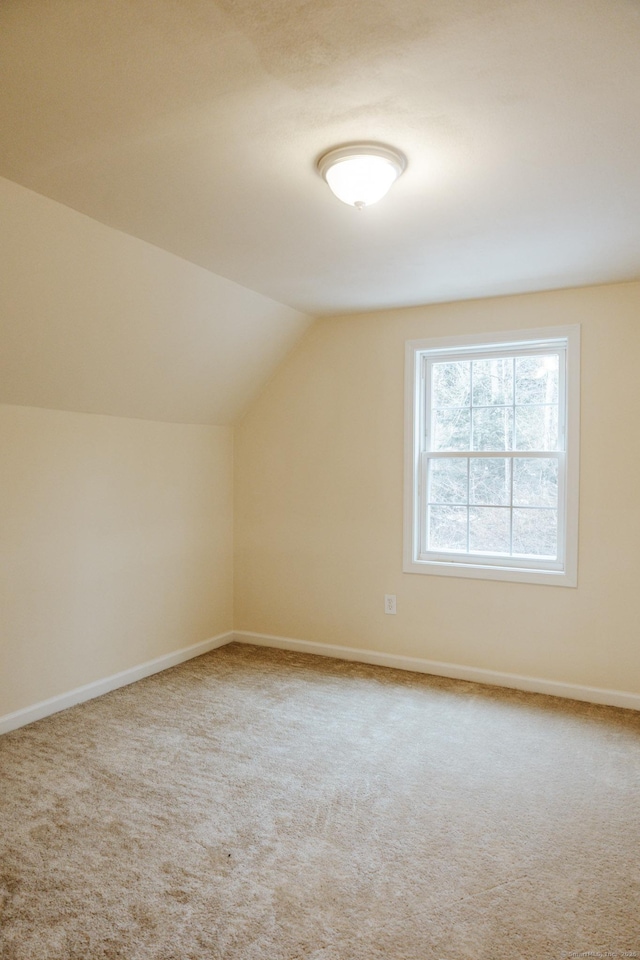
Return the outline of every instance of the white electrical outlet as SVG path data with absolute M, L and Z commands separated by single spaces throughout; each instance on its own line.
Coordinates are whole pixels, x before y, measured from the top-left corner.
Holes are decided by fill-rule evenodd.
M 396 615 L 396 595 L 385 595 L 384 600 L 384 606 L 385 614 Z

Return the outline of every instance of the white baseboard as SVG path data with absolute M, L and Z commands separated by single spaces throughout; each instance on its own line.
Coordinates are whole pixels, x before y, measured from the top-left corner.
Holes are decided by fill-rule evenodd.
M 405 656 L 244 631 L 230 631 L 97 681 L 82 686 L 68 692 L 0 717 L 0 735 L 149 676 L 227 644 L 233 641 L 395 668 L 409 671 L 499 686 L 640 711 L 640 694 L 572 684 Z
M 26 725 L 72 706 L 100 696 L 113 690 L 130 684 L 151 675 L 162 671 L 231 642 L 234 638 L 233 632 L 227 632 L 186 648 L 159 657 L 106 678 L 84 685 L 73 690 L 0 717 L 0 735 Z
M 640 710 L 640 694 L 622 691 L 585 686 L 454 664 L 374 651 L 313 642 L 246 631 L 235 631 L 233 637 L 236 642 L 320 655 L 345 660 L 378 665 L 415 672 L 539 693 L 576 700 L 636 710 Z

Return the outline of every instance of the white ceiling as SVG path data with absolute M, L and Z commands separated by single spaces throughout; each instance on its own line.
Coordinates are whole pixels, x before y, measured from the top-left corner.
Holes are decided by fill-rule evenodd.
M 0 5 L 0 175 L 301 311 L 327 313 L 640 278 L 640 3 L 632 0 L 174 0 L 6 0 Z M 336 201 L 315 171 L 315 159 L 329 147 L 354 139 L 382 140 L 407 154 L 408 169 L 382 204 L 359 212 Z

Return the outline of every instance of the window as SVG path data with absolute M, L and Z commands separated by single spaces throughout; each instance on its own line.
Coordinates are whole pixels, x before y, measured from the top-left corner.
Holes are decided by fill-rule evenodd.
M 577 540 L 579 405 L 579 326 L 468 337 L 407 342 L 405 571 L 575 586 L 577 581 Z

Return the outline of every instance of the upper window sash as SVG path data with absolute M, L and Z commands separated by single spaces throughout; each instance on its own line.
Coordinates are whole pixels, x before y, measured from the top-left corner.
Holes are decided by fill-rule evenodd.
M 475 453 L 490 452 L 471 448 L 445 448 L 438 450 L 433 448 L 432 425 L 432 417 L 433 409 L 431 391 L 433 368 L 434 364 L 461 362 L 471 362 L 475 359 L 487 360 L 513 358 L 524 356 L 557 356 L 559 373 L 558 382 L 558 402 L 550 405 L 558 406 L 558 440 L 557 445 L 546 450 L 526 452 L 553 452 L 566 449 L 566 340 L 548 341 L 548 345 L 542 346 L 534 343 L 518 348 L 512 346 L 502 349 L 496 349 L 495 344 L 482 350 L 482 356 L 478 357 L 479 349 L 471 348 L 456 351 L 446 350 L 431 350 L 419 351 L 419 362 L 421 366 L 419 405 L 419 434 L 422 448 L 434 454 L 469 451 Z M 510 409 L 514 411 L 513 425 L 514 435 L 516 430 L 515 411 L 516 407 L 524 406 L 528 407 L 543 406 L 548 404 L 516 404 L 516 386 L 514 381 L 511 403 L 486 405 L 474 404 L 470 395 L 468 409 Z M 504 450 L 496 446 L 495 452 L 524 452 L 526 448 L 520 448 L 513 444 Z M 440 405 L 437 409 L 446 409 L 445 405 Z

